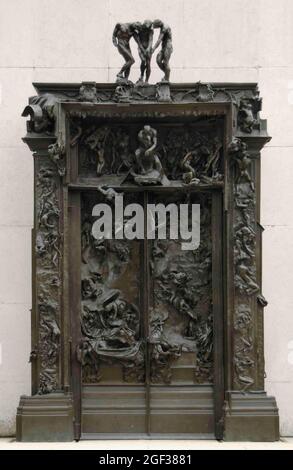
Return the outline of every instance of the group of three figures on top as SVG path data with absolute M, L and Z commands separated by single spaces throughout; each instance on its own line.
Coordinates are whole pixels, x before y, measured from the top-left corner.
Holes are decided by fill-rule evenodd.
M 130 46 L 130 39 L 133 37 L 138 46 L 138 51 L 141 62 L 140 69 L 141 74 L 137 83 L 148 83 L 151 71 L 151 59 L 155 50 L 161 45 L 161 49 L 156 58 L 158 66 L 164 73 L 163 81 L 169 81 L 170 73 L 169 60 L 173 50 L 172 45 L 172 36 L 170 27 L 159 20 L 151 21 L 147 20 L 142 23 L 138 22 L 128 23 L 117 23 L 113 32 L 113 45 L 118 48 L 119 53 L 123 56 L 125 63 L 117 75 L 117 81 L 128 81 L 131 67 L 135 61 L 132 54 Z M 153 47 L 153 43 L 154 28 L 160 28 L 159 38 Z

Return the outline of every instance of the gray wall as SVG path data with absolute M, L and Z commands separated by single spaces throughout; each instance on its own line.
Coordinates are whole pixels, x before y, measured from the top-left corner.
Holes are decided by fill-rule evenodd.
M 174 38 L 174 52 L 171 59 L 172 81 L 258 82 L 264 101 L 262 117 L 267 118 L 269 131 L 273 138 L 263 151 L 262 166 L 262 223 L 266 229 L 264 235 L 264 275 L 263 292 L 270 302 L 265 311 L 266 383 L 268 392 L 276 395 L 280 409 L 282 435 L 293 435 L 293 213 L 292 209 L 293 189 L 291 182 L 293 165 L 293 0 L 45 0 L 0 0 L 0 255 L 0 341 L 1 345 L 0 382 L 0 435 L 13 434 L 15 427 L 15 413 L 19 395 L 30 392 L 30 368 L 28 361 L 30 346 L 31 267 L 30 252 L 33 200 L 33 160 L 29 150 L 20 140 L 25 133 L 25 120 L 20 116 L 29 96 L 34 94 L 32 81 L 70 82 L 91 81 L 104 82 L 113 81 L 122 61 L 111 43 L 111 33 L 116 22 L 160 18 L 171 25 Z M 151 77 L 154 82 L 162 77 L 156 69 Z M 134 67 L 130 78 L 138 78 L 138 69 Z

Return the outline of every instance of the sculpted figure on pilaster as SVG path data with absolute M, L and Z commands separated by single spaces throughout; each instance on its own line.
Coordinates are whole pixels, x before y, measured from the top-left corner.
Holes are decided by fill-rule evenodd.
M 234 266 L 235 300 L 234 323 L 234 358 L 235 386 L 243 391 L 251 390 L 255 383 L 255 345 L 253 339 L 254 330 L 253 303 L 260 295 L 260 288 L 257 282 L 256 275 L 256 213 L 255 186 L 251 172 L 252 166 L 252 161 L 247 144 L 238 138 L 234 138 L 229 146 L 229 153 L 234 174 Z
M 36 176 L 36 235 L 35 239 L 36 261 L 36 294 L 37 298 L 36 309 L 38 321 L 38 341 L 32 360 L 38 360 L 40 370 L 38 388 L 38 394 L 45 394 L 50 393 L 58 389 L 59 383 L 58 377 L 59 371 L 60 331 L 60 313 L 59 298 L 60 292 L 61 244 L 62 240 L 59 229 L 60 210 L 59 206 L 58 189 L 59 172 L 57 164 L 54 168 L 49 157 L 39 157 L 39 170 Z

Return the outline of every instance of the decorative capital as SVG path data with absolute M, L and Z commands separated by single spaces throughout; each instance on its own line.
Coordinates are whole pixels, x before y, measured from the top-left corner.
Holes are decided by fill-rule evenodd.
M 27 130 L 29 133 L 33 132 L 38 133 L 51 134 L 54 132 L 55 122 L 55 106 L 58 101 L 58 99 L 55 95 L 48 93 L 40 95 L 31 97 L 29 100 L 29 105 L 25 107 L 22 116 L 27 117 L 29 115 L 30 119 L 27 123 Z
M 246 96 L 240 98 L 238 114 L 237 119 L 237 123 L 240 131 L 247 134 L 251 134 L 254 130 L 259 131 L 260 129 L 260 124 L 259 113 L 261 110 L 262 105 L 262 101 L 258 93 L 251 97 L 244 97 Z
M 89 102 L 96 102 L 98 101 L 96 85 L 96 82 L 82 82 L 81 86 L 79 90 L 79 99 L 80 101 Z

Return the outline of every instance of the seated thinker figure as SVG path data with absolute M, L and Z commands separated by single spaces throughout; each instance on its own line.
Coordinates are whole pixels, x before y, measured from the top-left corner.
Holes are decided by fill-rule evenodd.
M 168 180 L 164 172 L 159 158 L 155 151 L 157 144 L 157 131 L 146 124 L 138 134 L 139 147 L 135 150 L 135 163 L 131 171 L 133 177 L 135 182 L 140 185 L 166 184 Z

